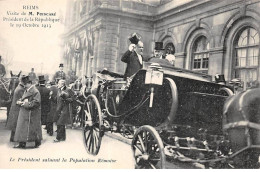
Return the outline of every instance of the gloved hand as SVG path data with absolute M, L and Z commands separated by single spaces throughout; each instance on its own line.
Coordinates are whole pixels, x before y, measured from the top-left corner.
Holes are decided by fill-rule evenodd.
M 130 44 L 129 47 L 129 51 L 134 51 L 136 47 L 136 45 L 134 44 Z

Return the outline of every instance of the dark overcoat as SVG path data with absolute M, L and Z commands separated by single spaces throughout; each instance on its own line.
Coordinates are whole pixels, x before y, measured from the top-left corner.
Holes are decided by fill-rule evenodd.
M 25 101 L 24 105 L 20 107 L 20 109 L 15 134 L 14 141 L 19 142 L 32 142 L 38 140 L 42 140 L 41 118 L 41 99 L 40 94 L 38 90 L 35 86 L 33 86 L 27 91 L 25 91 L 22 97 L 22 101 Z
M 56 85 L 52 85 L 49 89 L 50 89 L 50 93 L 51 91 L 52 93 L 49 98 L 50 100 L 50 111 L 47 116 L 46 122 L 49 123 L 47 122 L 51 122 L 55 121 L 53 120 L 56 113 L 57 105 L 57 97 L 58 87 Z
M 40 85 L 35 87 L 39 90 L 41 97 L 41 121 L 42 125 L 46 125 L 47 121 L 47 116 L 50 111 L 50 101 L 49 97 L 50 91 L 45 85 Z
M 23 84 L 19 83 L 19 84 L 16 88 L 14 92 L 13 98 L 12 101 L 11 107 L 8 118 L 7 125 L 6 124 L 7 129 L 9 129 L 13 131 L 15 131 L 17 123 L 18 116 L 19 114 L 20 106 L 16 104 L 17 101 L 22 98 L 23 94 L 24 94 L 25 88 Z
M 62 79 L 66 80 L 66 75 L 64 71 L 58 71 L 54 74 L 53 81 L 56 81 L 56 79 Z
M 124 55 L 121 57 L 121 61 L 125 62 L 126 64 L 127 62 L 127 65 L 124 76 L 125 78 L 129 77 L 133 75 L 137 72 L 142 68 L 142 64 L 140 62 L 136 52 L 134 50 L 133 52 L 128 50 L 129 51 L 126 51 Z
M 70 118 L 70 111 L 69 107 L 71 102 L 73 101 L 72 96 L 73 98 L 73 94 L 72 90 L 71 90 L 65 86 L 62 90 L 60 89 L 58 89 L 57 98 L 57 112 L 54 117 L 54 122 L 57 122 L 57 125 L 64 125 L 69 124 L 71 123 Z

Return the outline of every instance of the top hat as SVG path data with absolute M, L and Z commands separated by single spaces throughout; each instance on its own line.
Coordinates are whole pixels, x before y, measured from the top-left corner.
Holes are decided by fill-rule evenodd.
M 34 70 L 34 68 L 31 68 L 31 70 Z
M 62 63 L 58 66 L 60 67 L 64 67 Z
M 158 50 L 164 50 L 163 46 L 163 42 L 155 42 L 155 48 L 153 49 Z
M 135 33 L 134 33 L 130 35 L 129 38 L 130 42 L 133 44 L 138 44 L 139 41 L 141 37 L 139 36 Z
M 216 83 L 226 83 L 225 78 L 223 74 L 219 75 L 221 74 L 217 74 L 216 73 L 215 78 Z
M 40 82 L 46 81 L 45 80 L 44 75 L 40 75 L 39 77 L 38 75 L 39 81 Z
M 31 81 L 29 76 L 24 75 L 21 77 L 21 81 L 25 84 L 26 84 Z

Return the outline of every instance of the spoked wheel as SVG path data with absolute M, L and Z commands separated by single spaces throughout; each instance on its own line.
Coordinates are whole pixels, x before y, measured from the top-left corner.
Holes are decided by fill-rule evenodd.
M 132 126 L 122 125 L 122 127 L 120 131 L 120 134 L 124 137 L 128 139 L 132 139 L 134 134 L 134 127 Z
M 139 128 L 136 132 L 133 138 L 131 147 L 132 147 L 136 165 L 136 168 L 145 169 L 161 169 L 165 168 L 166 157 L 165 155 L 163 143 L 158 133 L 153 127 L 147 125 Z
M 84 105 L 83 124 L 83 134 L 85 147 L 88 153 L 92 154 L 93 155 L 97 155 L 99 151 L 101 143 L 102 138 L 104 134 L 103 123 L 102 115 L 100 105 L 95 95 L 92 94 L 87 97 Z

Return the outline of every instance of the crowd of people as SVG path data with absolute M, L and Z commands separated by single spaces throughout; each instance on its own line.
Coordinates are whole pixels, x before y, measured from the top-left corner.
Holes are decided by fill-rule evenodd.
M 26 148 L 26 143 L 31 142 L 35 142 L 35 148 L 39 147 L 43 138 L 42 135 L 42 128 L 46 129 L 49 136 L 53 136 L 55 132 L 54 131 L 54 122 L 57 126 L 55 142 L 66 141 L 66 125 L 72 123 L 70 115 L 69 105 L 71 104 L 73 100 L 74 92 L 67 87 L 66 80 L 66 75 L 63 69 L 63 64 L 59 65 L 60 70 L 56 72 L 54 76 L 52 81 L 50 82 L 50 86 L 46 86 L 46 80 L 43 74 L 37 78 L 33 68 L 28 75 L 21 75 L 18 86 L 15 88 L 12 99 L 11 108 L 9 112 L 7 121 L 6 125 L 7 129 L 11 130 L 10 142 L 15 142 L 14 148 Z

